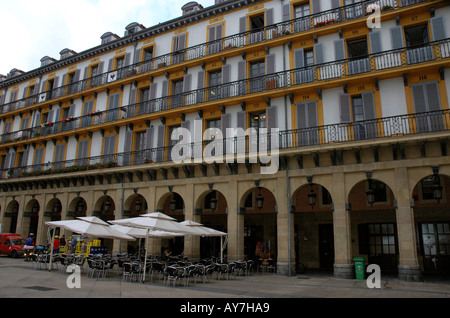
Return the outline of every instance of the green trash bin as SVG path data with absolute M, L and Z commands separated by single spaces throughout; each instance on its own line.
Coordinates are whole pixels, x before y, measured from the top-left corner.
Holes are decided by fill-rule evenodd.
M 359 280 L 364 280 L 365 278 L 365 259 L 361 257 L 356 257 L 358 258 L 354 258 L 353 260 L 355 264 L 355 271 L 356 279 Z

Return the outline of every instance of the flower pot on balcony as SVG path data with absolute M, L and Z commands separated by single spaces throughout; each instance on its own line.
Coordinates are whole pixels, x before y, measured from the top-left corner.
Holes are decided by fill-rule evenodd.
M 272 89 L 278 88 L 277 87 L 277 81 L 275 80 L 267 80 L 266 83 L 266 88 L 267 90 Z
M 158 64 L 158 68 L 161 68 L 166 67 L 166 63 L 164 62 Z

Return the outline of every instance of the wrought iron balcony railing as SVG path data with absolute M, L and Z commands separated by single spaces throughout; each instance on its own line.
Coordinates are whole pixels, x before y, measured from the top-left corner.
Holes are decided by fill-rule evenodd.
M 156 57 L 150 60 L 137 63 L 112 71 L 101 74 L 31 96 L 27 98 L 5 104 L 0 107 L 0 114 L 24 108 L 29 106 L 72 95 L 81 93 L 87 90 L 102 86 L 129 77 L 133 77 L 170 66 L 202 58 L 206 56 L 225 52 L 230 49 L 241 48 L 275 39 L 279 37 L 311 30 L 361 18 L 367 16 L 367 8 L 374 4 L 379 5 L 382 11 L 394 10 L 433 0 L 370 0 L 336 8 L 307 16 L 271 25 L 258 29 L 226 37 Z M 359 69 L 364 66 L 355 66 Z
M 186 164 L 194 164 L 200 157 L 205 161 L 207 159 L 212 160 L 220 158 L 223 163 L 227 154 L 240 155 L 258 154 L 261 150 L 270 155 L 272 149 L 282 150 L 287 149 L 293 150 L 313 146 L 345 143 L 401 136 L 407 136 L 437 132 L 450 131 L 450 110 L 445 110 L 388 117 L 384 118 L 348 123 L 340 123 L 322 126 L 291 130 L 270 132 L 266 134 L 241 135 L 237 134 L 237 137 L 212 141 L 205 141 L 201 143 L 187 143 L 183 150 L 178 152 L 178 156 L 184 156 L 191 161 Z M 172 153 L 173 145 L 142 150 L 55 162 L 0 170 L 1 178 L 13 178 L 39 176 L 91 170 L 95 169 L 147 165 L 150 170 L 153 163 L 168 163 L 173 161 Z M 216 143 L 214 151 L 205 151 L 205 146 L 212 142 Z
M 409 65 L 441 60 L 450 58 L 450 38 L 441 41 L 431 42 L 426 45 L 399 49 L 381 52 L 356 59 L 347 59 L 275 73 L 259 77 L 221 84 L 217 86 L 194 90 L 180 94 L 172 95 L 108 110 L 93 113 L 72 119 L 43 124 L 43 125 L 10 133 L 6 133 L 1 136 L 1 143 L 7 143 L 42 136 L 58 134 L 65 132 L 104 124 L 127 118 L 132 118 L 187 106 L 198 105 L 209 102 L 222 101 L 232 98 L 260 93 L 268 94 L 277 89 L 287 89 L 334 79 L 340 79 L 366 73 L 375 74 L 379 72 L 398 68 Z

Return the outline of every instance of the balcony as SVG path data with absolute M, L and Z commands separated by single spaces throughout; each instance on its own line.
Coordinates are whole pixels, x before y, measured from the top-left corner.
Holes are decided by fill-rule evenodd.
M 298 151 L 312 147 L 330 145 L 334 148 L 353 142 L 369 141 L 371 145 L 376 140 L 387 143 L 394 137 L 408 137 L 409 141 L 413 135 L 427 138 L 427 134 L 432 133 L 446 132 L 450 130 L 450 110 L 445 110 L 412 114 L 348 123 L 341 123 L 308 128 L 273 132 L 263 135 L 254 135 L 230 138 L 219 141 L 216 145 L 216 157 L 228 154 L 248 156 L 256 153 L 262 149 L 266 150 L 275 149 L 291 151 Z M 172 146 L 92 157 L 68 160 L 61 162 L 49 162 L 44 164 L 0 170 L 0 178 L 22 178 L 66 174 L 80 171 L 84 172 L 100 169 L 113 169 L 121 167 L 141 166 L 147 169 L 154 169 L 162 164 L 172 163 Z M 186 145 L 184 155 L 194 163 L 200 156 L 205 162 L 205 156 L 202 152 L 210 141 L 199 144 L 191 143 Z
M 347 22 L 366 17 L 367 7 L 372 4 L 378 4 L 384 12 L 403 8 L 426 2 L 430 2 L 434 0 L 370 0 L 325 11 L 305 17 L 295 19 L 264 27 L 258 30 L 254 30 L 234 35 L 188 48 L 160 56 L 147 61 L 141 62 L 110 72 L 105 73 L 89 78 L 23 99 L 2 105 L 0 109 L 0 114 L 18 110 L 30 106 L 73 95 L 79 94 L 89 90 L 100 88 L 114 82 L 129 78 L 136 78 L 140 75 L 155 71 L 159 71 L 168 67 L 190 61 L 194 61 L 210 55 L 222 55 L 228 51 L 270 41 L 278 38 Z M 410 53 L 411 62 L 416 60 L 415 53 Z M 428 53 L 423 51 L 419 55 Z
M 425 46 L 404 48 L 372 54 L 357 60 L 353 59 L 346 59 L 267 75 L 255 78 L 242 80 L 187 92 L 120 107 L 115 109 L 97 112 L 75 118 L 69 122 L 65 121 L 44 124 L 40 126 L 10 133 L 6 133 L 1 136 L 1 143 L 4 144 L 38 137 L 55 135 L 84 128 L 98 130 L 102 125 L 114 122 L 119 125 L 121 120 L 133 119 L 153 114 L 157 114 L 174 109 L 217 102 L 224 102 L 237 98 L 245 99 L 246 96 L 257 94 L 264 96 L 272 96 L 274 91 L 281 90 L 283 94 L 287 94 L 286 90 L 295 90 L 303 85 L 311 85 L 338 79 L 350 79 L 363 74 L 368 74 L 375 77 L 382 72 L 394 71 L 406 66 L 424 64 L 435 61 L 448 61 L 450 57 L 450 39 L 432 42 Z M 428 52 L 422 55 L 414 52 Z M 411 55 L 416 56 L 412 62 Z

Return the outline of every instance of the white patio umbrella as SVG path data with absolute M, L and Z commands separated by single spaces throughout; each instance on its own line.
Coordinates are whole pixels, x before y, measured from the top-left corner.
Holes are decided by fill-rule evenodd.
M 220 249 L 221 257 L 221 261 L 223 261 L 223 248 L 224 250 L 223 242 L 223 238 L 227 236 L 227 233 L 223 232 L 210 228 L 206 227 L 202 224 L 189 220 L 187 220 L 180 223 L 181 224 L 191 227 L 195 229 L 204 233 L 200 236 L 207 237 L 220 237 L 220 241 L 221 245 Z
M 118 239 L 125 240 L 135 240 L 135 238 L 131 236 L 112 228 L 109 224 L 96 217 L 80 217 L 74 220 L 52 221 L 46 222 L 49 227 L 54 228 L 59 227 L 79 234 L 92 236 L 100 238 Z M 51 252 L 50 257 L 49 270 L 51 270 L 52 265 L 53 253 L 54 235 L 54 231 L 53 233 L 51 243 Z
M 130 218 L 118 220 L 113 220 L 108 222 L 114 225 L 121 225 L 131 227 L 141 228 L 146 229 L 145 244 L 145 249 L 144 268 L 146 268 L 146 264 L 148 252 L 147 249 L 148 241 L 148 237 L 150 237 L 150 232 L 157 230 L 162 231 L 171 232 L 184 235 L 201 235 L 201 232 L 191 227 L 178 223 L 175 219 L 164 214 L 159 212 L 152 213 L 144 214 L 139 217 Z M 145 281 L 145 270 L 143 276 L 143 281 Z

